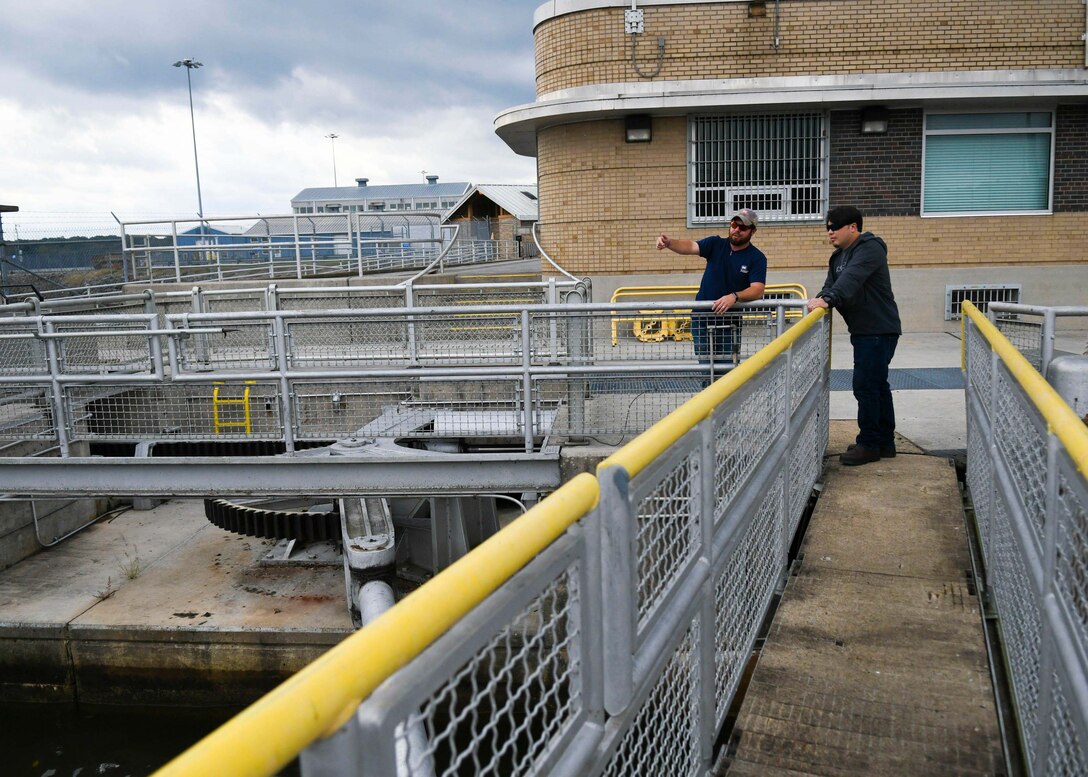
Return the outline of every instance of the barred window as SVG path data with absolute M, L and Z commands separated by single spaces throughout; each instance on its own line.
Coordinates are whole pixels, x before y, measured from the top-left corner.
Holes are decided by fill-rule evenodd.
M 691 224 L 724 223 L 740 208 L 752 208 L 766 221 L 814 221 L 823 219 L 827 200 L 827 152 L 825 118 L 821 113 L 714 116 L 692 117 L 690 121 L 689 190 L 689 220 Z

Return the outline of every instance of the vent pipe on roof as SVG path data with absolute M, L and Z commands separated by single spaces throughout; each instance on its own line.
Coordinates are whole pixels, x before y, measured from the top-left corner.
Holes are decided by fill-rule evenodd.
M 427 175 L 426 178 L 428 185 L 433 185 L 437 184 L 439 176 L 437 175 Z
M 356 178 L 357 185 L 360 187 L 366 187 L 369 179 L 364 177 L 362 178 Z

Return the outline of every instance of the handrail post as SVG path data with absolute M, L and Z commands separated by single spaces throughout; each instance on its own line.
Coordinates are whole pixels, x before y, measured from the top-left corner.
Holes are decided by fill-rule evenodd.
M 1045 377 L 1047 372 L 1048 367 L 1054 356 L 1056 320 L 1056 314 L 1053 308 L 1049 308 L 1044 313 L 1044 317 L 1041 335 L 1041 356 L 1039 373 Z
M 526 453 L 532 453 L 534 445 L 534 427 L 533 404 L 531 396 L 532 391 L 531 360 L 531 341 L 529 311 L 522 309 L 521 314 L 522 373 L 522 403 L 524 443 Z
M 49 369 L 51 378 L 51 395 L 54 418 L 54 425 L 61 457 L 66 458 L 70 456 L 70 437 L 63 385 L 59 379 L 61 375 L 60 362 L 58 350 L 60 339 L 52 337 L 46 337 L 45 343 Z M 50 335 L 55 334 L 55 328 L 53 322 L 39 319 L 45 334 Z
M 289 454 L 295 452 L 294 424 L 292 402 L 291 384 L 287 376 L 289 368 L 288 363 L 286 327 L 283 314 L 277 313 L 272 317 L 274 338 L 279 375 L 281 414 L 281 423 L 286 452 Z
M 603 616 L 604 638 L 604 654 L 609 657 L 604 666 L 604 707 L 609 714 L 618 715 L 631 703 L 634 687 L 634 646 L 637 612 L 635 594 L 637 586 L 634 570 L 636 516 L 629 500 L 630 477 L 625 468 L 617 465 L 598 470 L 597 474 L 600 485 L 601 543 L 602 560 L 603 600 L 608 603 Z
M 181 283 L 180 260 L 180 253 L 178 244 L 177 221 L 171 221 L 173 244 L 173 250 L 175 274 L 175 281 Z M 154 275 L 152 270 L 149 279 L 150 283 L 154 281 Z

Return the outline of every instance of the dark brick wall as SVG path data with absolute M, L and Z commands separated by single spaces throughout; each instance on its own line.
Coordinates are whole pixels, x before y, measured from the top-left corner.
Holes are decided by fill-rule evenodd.
M 1056 123 L 1053 212 L 1088 212 L 1088 105 L 1062 105 L 1057 108 Z
M 921 209 L 922 142 L 922 109 L 917 109 L 889 110 L 888 133 L 864 135 L 860 132 L 861 110 L 833 111 L 830 116 L 829 205 L 854 204 L 866 215 L 883 216 L 917 216 Z

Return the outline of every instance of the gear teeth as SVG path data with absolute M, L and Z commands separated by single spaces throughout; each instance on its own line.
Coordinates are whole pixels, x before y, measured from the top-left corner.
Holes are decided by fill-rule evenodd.
M 339 540 L 341 535 L 339 509 L 328 512 L 312 512 L 267 510 L 247 505 L 236 504 L 224 499 L 204 499 L 205 515 L 212 524 L 220 528 L 237 534 L 268 539 L 295 540 L 305 543 L 317 541 Z

